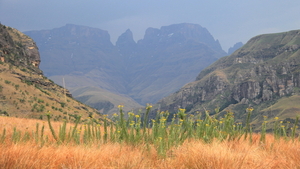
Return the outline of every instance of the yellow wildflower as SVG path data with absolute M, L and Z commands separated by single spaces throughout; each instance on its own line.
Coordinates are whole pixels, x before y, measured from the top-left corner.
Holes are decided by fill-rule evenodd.
M 246 110 L 249 112 L 252 112 L 254 109 L 252 107 L 248 107 Z
M 164 122 L 165 120 L 166 122 L 166 118 L 161 118 L 160 121 Z
M 130 116 L 134 116 L 134 113 L 132 112 L 128 112 L 129 117 Z
M 152 105 L 147 103 L 146 109 L 148 110 L 152 108 Z
M 273 118 L 276 120 L 277 120 L 280 118 L 278 117 Z

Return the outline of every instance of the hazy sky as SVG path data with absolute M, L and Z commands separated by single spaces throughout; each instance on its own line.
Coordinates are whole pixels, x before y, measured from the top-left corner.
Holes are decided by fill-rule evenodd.
M 118 37 L 129 28 L 133 33 L 135 40 L 142 39 L 147 28 L 150 27 L 158 28 L 172 24 L 179 23 L 195 23 L 207 28 L 214 38 L 219 40 L 225 52 L 231 46 L 240 41 L 245 43 L 252 37 L 259 34 L 279 32 L 300 29 L 300 0 L 0 0 L 0 23 L 13 27 L 22 31 L 48 29 L 60 27 L 68 23 L 82 25 L 99 28 L 108 31 L 111 37 L 111 40 L 114 44 Z

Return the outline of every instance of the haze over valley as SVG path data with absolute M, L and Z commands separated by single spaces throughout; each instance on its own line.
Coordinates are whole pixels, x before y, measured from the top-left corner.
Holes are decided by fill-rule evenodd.
M 84 94 L 79 92 L 81 88 L 85 88 L 84 92 L 88 92 L 87 86 L 97 88 L 100 90 L 105 90 L 122 96 L 132 101 L 135 106 L 139 104 L 154 103 L 163 97 L 177 90 L 186 83 L 193 81 L 200 71 L 227 53 L 223 51 L 218 41 L 214 39 L 207 29 L 196 24 L 183 23 L 164 26 L 160 29 L 150 28 L 146 30 L 144 38 L 140 40 L 136 43 L 133 39 L 133 33 L 128 29 L 119 37 L 115 46 L 111 43 L 108 32 L 99 29 L 69 24 L 65 26 L 51 30 L 33 31 L 24 32 L 35 40 L 39 48 L 42 58 L 41 68 L 47 76 L 62 86 L 62 79 L 64 78 L 66 83 L 66 87 L 80 100 Z M 89 95 L 84 97 L 83 102 L 89 104 L 87 98 L 93 96 Z M 121 101 L 113 106 L 123 103 Z M 100 99 L 99 104 L 104 101 Z

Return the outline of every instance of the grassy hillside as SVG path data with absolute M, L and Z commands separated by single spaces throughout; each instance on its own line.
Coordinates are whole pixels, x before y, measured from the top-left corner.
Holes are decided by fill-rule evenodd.
M 55 120 L 70 119 L 74 119 L 73 117 L 81 115 L 85 119 L 90 116 L 94 116 L 96 118 L 100 118 L 101 116 L 96 109 L 91 108 L 71 98 L 69 92 L 63 88 L 55 84 L 44 76 L 35 73 L 30 71 L 25 68 L 13 66 L 10 64 L 4 63 L 0 63 L 0 114 L 13 117 L 32 118 L 45 119 L 45 113 L 50 111 L 52 115 Z

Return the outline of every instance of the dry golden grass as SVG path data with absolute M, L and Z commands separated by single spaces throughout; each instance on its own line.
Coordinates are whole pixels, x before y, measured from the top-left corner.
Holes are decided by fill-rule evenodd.
M 147 150 L 146 145 L 140 145 L 135 147 L 117 143 L 95 144 L 87 146 L 83 145 L 58 145 L 55 143 L 42 146 L 38 145 L 33 141 L 25 143 L 21 143 L 14 144 L 7 139 L 5 144 L 0 144 L 0 168 L 7 169 L 12 169 L 16 168 L 21 169 L 30 168 L 34 169 L 53 168 L 84 168 L 88 169 L 99 168 L 175 168 L 216 168 L 220 169 L 245 168 L 280 168 L 284 169 L 291 168 L 300 168 L 300 143 L 297 139 L 294 142 L 285 140 L 275 141 L 272 135 L 267 135 L 265 144 L 259 143 L 260 135 L 254 133 L 251 145 L 249 140 L 218 141 L 213 141 L 210 145 L 201 141 L 193 140 L 186 141 L 182 146 L 172 148 L 168 153 L 166 158 L 159 158 L 154 148 Z M 42 125 L 42 121 L 30 119 L 21 119 L 9 117 L 0 117 L 0 132 L 6 127 L 8 136 L 11 135 L 13 127 L 17 127 L 20 131 L 34 131 L 37 121 Z M 45 125 L 45 135 L 52 139 L 48 126 Z M 53 123 L 54 128 L 57 128 L 61 123 Z

